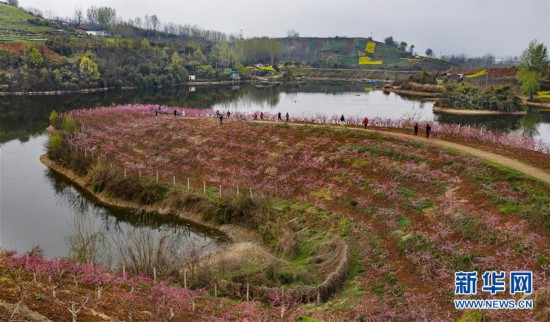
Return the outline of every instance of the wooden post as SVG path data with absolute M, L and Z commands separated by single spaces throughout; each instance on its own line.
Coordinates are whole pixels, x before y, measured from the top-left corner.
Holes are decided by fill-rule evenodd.
M 237 184 L 237 196 L 239 193 L 239 186 Z
M 87 155 L 87 150 L 88 149 L 84 148 L 84 156 L 86 159 Z
M 318 288 L 317 291 L 317 305 L 320 305 L 320 292 Z
M 249 301 L 249 283 L 247 283 L 246 288 L 246 301 Z
M 203 183 L 203 193 L 206 194 L 206 184 L 204 180 Z
M 139 172 L 139 178 L 141 178 L 141 169 Z
M 184 271 L 183 276 L 184 284 L 184 288 L 187 288 L 186 273 L 186 271 Z
M 123 278 L 126 278 L 126 273 L 125 266 L 124 263 L 122 267 L 123 271 Z
M 214 285 L 214 294 L 216 298 L 218 293 L 217 290 L 217 284 L 215 280 Z
M 159 181 L 159 175 L 157 170 L 156 175 L 156 183 L 160 182 Z
M 173 186 L 177 185 L 176 184 L 176 179 L 174 175 L 173 177 Z
M 189 192 L 190 188 L 190 180 L 191 179 L 187 178 L 187 189 Z
M 126 178 L 127 174 L 126 168 L 124 168 L 124 178 Z
M 219 194 L 221 198 L 222 192 L 222 187 L 220 184 L 219 189 Z
M 154 267 L 153 270 L 154 283 L 156 284 L 156 279 L 157 275 L 156 271 L 156 267 Z
M 250 188 L 249 187 L 250 193 L 250 197 L 252 198 L 253 197 L 252 193 L 252 189 Z

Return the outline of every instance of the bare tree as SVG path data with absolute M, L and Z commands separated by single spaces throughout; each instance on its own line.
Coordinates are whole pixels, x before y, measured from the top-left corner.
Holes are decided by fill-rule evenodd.
M 293 29 L 292 30 L 288 30 L 287 33 L 287 37 L 290 38 L 299 38 L 300 35 L 299 32 Z
M 87 263 L 91 262 L 96 264 L 101 262 L 107 265 L 111 260 L 109 252 L 109 246 L 104 232 L 95 230 L 93 222 L 90 216 L 82 215 L 76 215 L 69 220 L 70 233 L 66 238 L 70 248 L 68 255 L 78 262 L 83 263 Z
M 83 17 L 83 12 L 81 8 L 76 8 L 74 12 L 74 22 L 75 26 L 80 26 L 80 25 L 82 22 L 84 15 Z
M 156 15 L 153 15 L 150 17 L 152 30 L 156 33 L 158 30 L 160 26 L 160 21 Z
M 134 26 L 138 28 L 141 28 L 142 26 L 142 19 L 140 17 L 136 17 L 134 20 Z

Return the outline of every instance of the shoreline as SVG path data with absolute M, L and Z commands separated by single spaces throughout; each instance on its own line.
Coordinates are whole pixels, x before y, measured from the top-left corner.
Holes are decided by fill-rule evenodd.
M 504 112 L 499 111 L 483 110 L 460 109 L 449 108 L 437 106 L 433 106 L 433 113 L 440 113 L 460 115 L 523 115 L 527 114 L 527 111 Z
M 70 90 L 60 90 L 38 91 L 28 91 L 6 92 L 0 92 L 0 97 L 19 96 L 56 96 L 76 94 L 85 94 L 105 92 L 128 91 L 138 90 L 138 86 L 127 86 L 119 88 L 111 87 L 105 87 Z M 228 85 L 251 84 L 258 82 L 254 80 L 243 80 L 235 81 L 231 80 L 223 81 L 218 81 L 214 80 L 212 81 L 198 81 L 184 82 L 179 84 L 175 84 L 169 87 L 188 86 L 197 86 L 220 85 Z M 147 90 L 161 89 L 162 87 L 151 88 Z
M 115 208 L 137 209 L 149 212 L 154 212 L 163 215 L 171 214 L 200 226 L 203 226 L 211 230 L 215 230 L 220 233 L 225 235 L 228 239 L 229 246 L 219 252 L 224 252 L 232 246 L 241 243 L 251 243 L 259 247 L 263 247 L 254 233 L 238 226 L 229 224 L 217 225 L 211 223 L 204 220 L 198 215 L 189 212 L 177 210 L 159 205 L 141 205 L 135 202 L 126 201 L 116 198 L 111 198 L 102 193 L 97 194 L 90 190 L 86 185 L 83 177 L 77 175 L 71 170 L 63 167 L 52 160 L 46 154 L 40 155 L 40 162 L 53 171 L 67 179 L 72 184 L 77 186 L 95 199 L 94 201 L 103 206 Z
M 406 90 L 394 89 L 390 89 L 386 91 L 393 92 L 400 95 L 423 99 L 436 101 L 441 95 L 441 93 L 433 92 L 426 92 L 416 91 Z
M 254 232 L 239 226 L 231 224 L 216 225 L 202 219 L 200 215 L 185 211 L 178 211 L 169 207 L 163 207 L 162 204 L 143 206 L 135 202 L 125 201 L 118 198 L 112 198 L 103 193 L 95 193 L 85 186 L 85 178 L 77 175 L 72 170 L 67 169 L 50 159 L 46 153 L 40 156 L 40 162 L 50 169 L 68 180 L 91 195 L 100 204 L 105 206 L 138 209 L 150 212 L 156 212 L 162 215 L 172 214 L 196 224 L 219 231 L 228 237 L 228 245 L 215 252 L 202 256 L 198 262 L 211 263 L 216 263 L 232 257 L 248 257 L 259 254 L 264 257 L 277 259 L 277 255 L 272 253 L 270 249 L 261 241 L 259 236 Z M 336 237 L 331 243 L 336 243 L 340 255 L 334 268 L 319 284 L 311 285 L 305 285 L 284 289 L 295 301 L 306 303 L 325 301 L 341 289 L 347 278 L 349 258 L 349 249 L 347 243 Z M 271 294 L 277 294 L 281 288 L 262 285 L 250 285 L 223 279 L 215 279 L 214 283 L 219 290 L 231 296 L 241 297 L 245 288 L 250 291 L 253 298 L 269 299 Z M 189 270 L 182 266 L 180 273 Z

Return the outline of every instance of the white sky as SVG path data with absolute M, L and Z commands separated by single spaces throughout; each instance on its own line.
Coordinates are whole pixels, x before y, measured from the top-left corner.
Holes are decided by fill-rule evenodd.
M 531 40 L 536 38 L 550 48 L 550 0 L 354 0 L 295 0 L 291 1 L 285 0 L 132 0 L 19 0 L 21 7 L 31 7 L 52 12 L 58 16 L 72 16 L 76 7 L 86 10 L 89 6 L 109 6 L 116 9 L 118 17 L 127 18 L 156 14 L 162 22 L 172 22 L 180 24 L 194 24 L 206 29 L 218 30 L 228 33 L 238 33 L 242 30 L 245 37 L 259 36 L 284 37 L 289 29 L 297 30 L 301 36 L 371 36 L 380 41 L 391 35 L 395 40 L 415 44 L 415 50 L 422 54 L 428 48 L 432 48 L 436 55 L 464 53 L 469 56 L 478 56 L 490 53 L 498 57 L 519 56 Z

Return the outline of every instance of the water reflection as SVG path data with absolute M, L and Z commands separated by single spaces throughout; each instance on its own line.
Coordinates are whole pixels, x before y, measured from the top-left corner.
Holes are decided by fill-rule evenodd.
M 67 243 L 69 256 L 81 262 L 100 262 L 105 265 L 124 266 L 131 272 L 151 274 L 154 266 L 159 274 L 168 274 L 177 267 L 194 262 L 204 255 L 218 250 L 225 245 L 226 239 L 225 235 L 174 216 L 161 215 L 144 211 L 110 207 L 106 208 L 89 201 L 95 199 L 85 191 L 76 188 L 51 170 L 46 170 L 46 177 L 55 191 L 56 205 L 69 210 L 70 215 L 66 218 L 64 238 Z
M 61 112 L 73 109 L 133 103 L 146 103 L 195 108 L 205 108 L 241 110 L 263 110 L 286 113 L 319 112 L 330 114 L 363 114 L 370 116 L 398 118 L 413 114 L 419 116 L 424 120 L 437 120 L 443 123 L 469 124 L 473 126 L 483 126 L 494 130 L 509 131 L 516 131 L 521 128 L 529 135 L 540 136 L 549 143 L 550 139 L 546 134 L 550 131 L 550 113 L 542 113 L 538 116 L 530 114 L 524 117 L 511 115 L 481 116 L 435 115 L 431 110 L 432 103 L 419 101 L 411 98 L 375 90 L 366 92 L 364 84 L 341 83 L 335 84 L 308 84 L 292 84 L 257 87 L 251 85 L 196 87 L 196 91 L 189 91 L 187 87 L 170 88 L 154 91 L 123 91 L 59 96 L 3 97 L 0 101 L 0 144 L 15 139 L 23 142 L 43 132 L 48 125 L 48 115 L 54 109 Z

